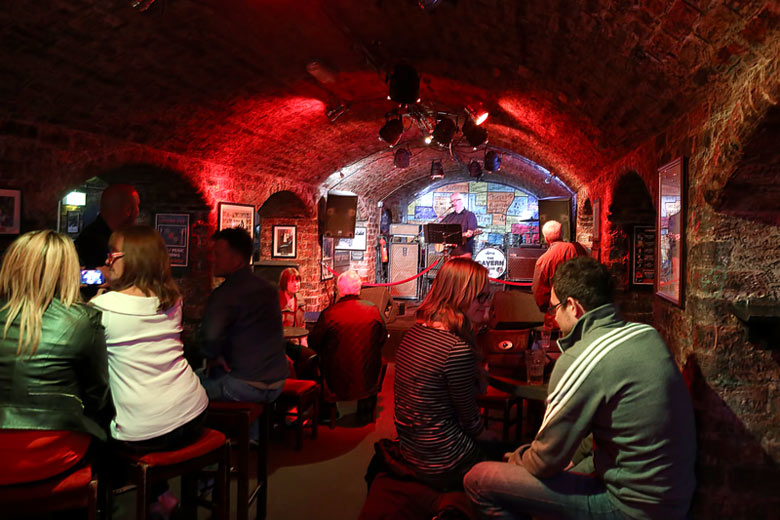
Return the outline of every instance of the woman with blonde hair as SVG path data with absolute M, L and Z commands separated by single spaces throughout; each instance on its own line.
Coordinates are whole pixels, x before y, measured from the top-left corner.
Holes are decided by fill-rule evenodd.
M 2 327 L 0 346 L 0 485 L 41 480 L 69 470 L 85 456 L 91 436 L 106 440 L 104 426 L 110 413 L 105 339 L 99 312 L 78 303 L 80 274 L 77 253 L 69 237 L 50 230 L 28 232 L 15 240 L 7 250 L 0 271 L 0 323 Z
M 395 423 L 400 441 L 400 450 L 404 459 L 413 469 L 418 479 L 444 490 L 461 488 L 464 473 L 483 457 L 476 441 L 484 428 L 476 398 L 480 389 L 474 327 L 488 319 L 490 300 L 487 269 L 467 258 L 454 258 L 445 263 L 439 271 L 428 294 L 417 311 L 417 323 L 406 334 L 397 351 L 395 374 Z

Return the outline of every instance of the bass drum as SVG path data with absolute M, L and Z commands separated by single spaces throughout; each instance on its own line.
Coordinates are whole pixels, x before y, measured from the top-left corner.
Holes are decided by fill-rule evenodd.
M 489 272 L 489 277 L 497 279 L 503 277 L 506 271 L 507 262 L 504 253 L 499 249 L 491 247 L 481 249 L 476 256 L 475 261 L 485 267 Z

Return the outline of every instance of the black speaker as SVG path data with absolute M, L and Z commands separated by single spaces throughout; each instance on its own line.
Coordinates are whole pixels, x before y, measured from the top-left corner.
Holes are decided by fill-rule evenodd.
M 507 278 L 510 280 L 532 280 L 536 261 L 547 250 L 537 247 L 511 247 L 507 249 Z
M 362 287 L 360 294 L 360 299 L 367 300 L 375 304 L 384 316 L 386 324 L 394 321 L 398 313 L 397 305 L 395 303 L 388 287 L 380 286 L 373 287 Z
M 571 216 L 571 199 L 567 198 L 549 198 L 547 199 L 538 199 L 540 241 L 545 242 L 541 231 L 545 223 L 549 220 L 555 220 L 561 223 L 562 227 L 561 232 L 563 241 L 571 242 L 574 235 L 573 222 Z
M 324 229 L 323 233 L 325 237 L 344 238 L 354 238 L 354 234 L 357 210 L 357 195 L 353 195 L 329 193 L 327 199 L 324 223 Z
M 494 294 L 491 309 L 490 320 L 489 324 L 491 329 L 521 329 L 535 327 L 544 323 L 544 314 L 539 310 L 534 297 L 530 292 L 518 291 L 503 291 Z

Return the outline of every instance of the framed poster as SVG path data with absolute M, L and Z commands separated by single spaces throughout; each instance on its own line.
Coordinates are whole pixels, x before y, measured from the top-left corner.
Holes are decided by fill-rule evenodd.
M 334 237 L 322 237 L 321 278 L 322 281 L 332 279 L 334 275 L 331 271 L 334 266 Z
M 279 258 L 296 258 L 297 254 L 296 233 L 296 225 L 274 225 L 272 229 L 272 257 Z
M 655 259 L 656 269 L 656 294 L 680 307 L 684 307 L 684 283 L 685 271 L 684 262 L 685 240 L 685 206 L 686 174 L 687 162 L 684 157 L 679 157 L 658 169 L 658 181 L 657 230 Z
M 239 227 L 245 229 L 254 240 L 254 219 L 255 209 L 253 205 L 222 202 L 218 203 L 218 230 Z
M 155 217 L 155 227 L 162 237 L 169 252 L 171 267 L 188 267 L 188 252 L 189 248 L 190 218 L 189 214 L 163 213 L 158 213 Z
M 366 244 L 367 228 L 363 227 L 355 227 L 355 231 L 354 238 L 348 239 L 343 238 L 338 240 L 338 242 L 335 246 L 335 250 L 366 251 Z
M 80 231 L 80 223 L 81 219 L 80 216 L 80 212 L 76 211 L 68 211 L 66 214 L 66 232 L 69 234 L 78 234 Z
M 12 189 L 4 188 L 0 190 L 0 234 L 5 234 L 12 235 L 20 233 L 21 213 L 21 190 L 17 189 Z
M 655 245 L 656 241 L 655 230 L 654 226 L 635 226 L 632 233 L 631 250 L 631 284 L 653 286 L 655 279 Z

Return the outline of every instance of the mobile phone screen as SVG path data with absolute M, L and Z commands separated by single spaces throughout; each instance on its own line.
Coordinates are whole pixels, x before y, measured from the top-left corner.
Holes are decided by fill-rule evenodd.
M 105 283 L 105 278 L 102 272 L 96 269 L 92 270 L 81 270 L 81 283 L 87 285 L 101 285 Z

